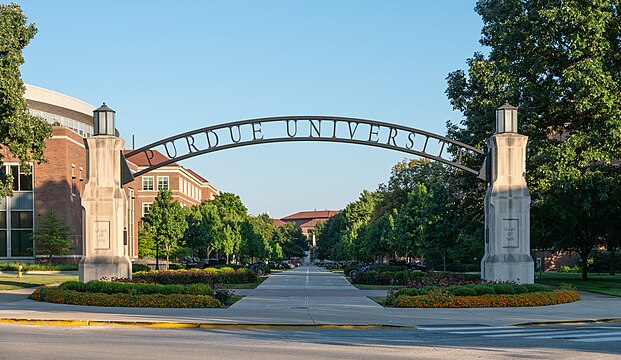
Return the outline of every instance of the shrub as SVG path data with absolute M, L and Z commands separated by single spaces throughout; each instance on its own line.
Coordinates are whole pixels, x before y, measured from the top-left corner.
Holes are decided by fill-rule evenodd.
M 0 264 L 0 271 L 18 271 L 18 267 L 21 263 L 23 271 L 78 271 L 78 264 L 56 264 L 52 265 L 45 263 L 33 263 L 5 262 Z
M 476 295 L 491 295 L 496 294 L 496 293 L 493 287 L 485 284 L 473 284 L 469 285 L 465 285 L 471 288 L 475 291 Z
M 150 283 L 165 284 L 183 284 L 206 283 L 211 285 L 212 287 L 217 284 L 230 284 L 253 283 L 259 281 L 257 274 L 247 269 L 239 269 L 235 270 L 229 267 L 225 267 L 220 269 L 210 268 L 203 269 L 177 270 L 156 271 L 144 272 L 139 272 L 133 275 L 135 279 L 142 279 Z
M 146 272 L 150 271 L 150 268 L 146 265 L 137 263 L 133 263 L 135 264 L 132 264 L 132 271 L 133 273 L 141 271 L 145 271 Z
M 160 294 L 164 295 L 177 294 L 206 295 L 214 296 L 213 289 L 207 284 L 195 284 L 187 286 L 177 285 L 166 285 L 144 284 L 98 281 L 90 281 L 86 283 L 82 283 L 77 281 L 68 281 L 59 286 L 60 289 L 81 292 L 112 294 L 117 294 L 124 293 L 137 295 L 138 294 Z
M 165 308 L 214 308 L 221 307 L 221 303 L 213 297 L 208 295 L 172 294 L 167 295 L 159 294 L 142 294 L 120 293 L 109 294 L 103 293 L 82 292 L 60 288 L 48 287 L 42 287 L 34 291 L 28 298 L 33 300 L 63 304 L 113 307 L 142 307 Z
M 566 266 L 562 265 L 564 266 L 560 266 L 557 271 L 560 273 L 579 273 L 581 272 L 581 268 L 577 265 L 576 265 L 573 267 Z
M 514 307 L 541 306 L 559 304 L 571 302 L 579 300 L 580 296 L 574 291 L 568 290 L 556 290 L 551 292 L 547 291 L 542 291 L 520 294 L 509 294 L 495 295 L 442 297 L 434 294 L 415 296 L 400 295 L 394 301 L 394 306 L 398 307 L 419 308 L 464 308 L 487 307 Z
M 455 296 L 476 296 L 478 295 L 475 289 L 465 286 L 451 286 L 447 289 L 450 294 L 451 294 Z
M 546 291 L 552 291 L 552 288 L 549 286 L 541 284 L 523 284 L 523 286 L 527 288 L 529 292 Z
M 490 284 L 494 289 L 496 294 L 514 294 L 515 292 L 513 285 L 514 284 L 506 283 L 493 283 L 495 284 Z

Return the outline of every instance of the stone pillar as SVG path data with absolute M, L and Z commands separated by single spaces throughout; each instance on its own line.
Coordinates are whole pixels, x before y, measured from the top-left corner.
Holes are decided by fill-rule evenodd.
M 530 197 L 525 179 L 526 161 L 526 149 L 528 137 L 514 132 L 517 127 L 517 112 L 515 112 L 515 125 L 514 130 L 495 134 L 487 140 L 487 144 L 489 155 L 487 161 L 491 161 L 491 174 L 488 174 L 490 183 L 485 195 L 485 254 L 481 262 L 481 277 L 486 280 L 495 281 L 509 281 L 519 283 L 534 283 L 534 269 L 533 260 L 530 254 Z
M 87 154 L 87 181 L 82 198 L 85 225 L 84 254 L 79 264 L 79 281 L 86 282 L 92 280 L 98 280 L 104 277 L 132 278 L 132 264 L 125 252 L 124 233 L 127 200 L 126 195 L 121 186 L 121 155 L 124 148 L 124 140 L 114 135 L 97 134 L 95 130 L 95 136 L 85 139 Z

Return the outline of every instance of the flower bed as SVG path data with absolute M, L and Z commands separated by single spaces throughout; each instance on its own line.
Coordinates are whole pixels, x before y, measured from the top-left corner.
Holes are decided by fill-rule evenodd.
M 165 308 L 216 308 L 221 307 L 221 303 L 211 296 L 207 295 L 175 294 L 141 294 L 119 293 L 107 294 L 103 293 L 83 292 L 52 287 L 41 287 L 28 297 L 33 300 L 63 304 L 114 307 L 142 307 Z
M 475 296 L 456 296 L 452 295 L 445 290 L 431 290 L 425 295 L 410 296 L 406 295 L 400 295 L 396 297 L 393 303 L 394 307 L 413 308 L 472 308 L 495 307 L 516 307 L 539 306 L 552 305 L 573 302 L 579 300 L 580 296 L 574 291 L 570 290 L 540 291 L 526 293 L 510 294 L 490 294 Z
M 260 281 L 257 274 L 247 269 L 234 269 L 226 267 L 221 269 L 210 268 L 202 269 L 176 270 L 160 271 L 138 272 L 133 274 L 133 278 L 137 280 L 143 280 L 149 283 L 164 284 L 187 284 L 206 283 L 211 285 L 212 287 L 217 284 L 233 284 L 252 283 Z
M 420 288 L 431 285 L 446 287 L 453 285 L 461 285 L 477 283 L 483 283 L 479 275 L 471 274 L 460 274 L 445 272 L 418 272 L 405 270 L 399 271 L 383 271 L 369 270 L 358 274 L 351 279 L 353 284 L 384 285 L 406 286 L 412 288 Z

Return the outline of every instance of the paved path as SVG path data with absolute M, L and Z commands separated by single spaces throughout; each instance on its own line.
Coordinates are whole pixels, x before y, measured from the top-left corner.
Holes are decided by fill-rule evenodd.
M 298 325 L 373 325 L 406 326 L 472 326 L 477 325 L 496 326 L 519 323 L 585 321 L 608 319 L 621 319 L 621 298 L 581 292 L 583 299 L 575 303 L 541 307 L 461 309 L 409 309 L 383 308 L 365 296 L 367 292 L 357 290 L 341 276 L 313 266 L 303 267 L 272 275 L 256 289 L 249 291 L 246 297 L 227 309 L 168 309 L 146 308 L 120 308 L 68 305 L 38 302 L 26 299 L 32 289 L 12 291 L 0 291 L 0 319 L 67 320 L 120 322 L 147 322 L 196 323 L 217 325 L 226 324 Z
M 314 266 L 305 266 L 281 273 L 272 275 L 255 290 L 231 307 L 232 311 L 245 317 L 252 315 L 257 318 L 255 323 L 269 322 L 287 324 L 292 323 L 310 325 L 325 324 L 340 324 L 344 323 L 353 325 L 370 324 L 397 325 L 405 325 L 398 316 L 392 314 L 365 296 L 365 294 L 350 284 L 344 277 Z

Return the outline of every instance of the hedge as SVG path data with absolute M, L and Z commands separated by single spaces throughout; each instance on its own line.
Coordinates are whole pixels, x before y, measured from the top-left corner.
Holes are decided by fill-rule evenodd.
M 446 287 L 453 285 L 477 284 L 483 282 L 478 274 L 460 274 L 445 272 L 420 272 L 404 270 L 400 271 L 382 271 L 368 270 L 351 278 L 353 284 L 386 285 L 405 286 L 409 288 L 421 288 L 426 286 L 435 285 Z
M 0 265 L 0 271 L 18 271 L 18 267 L 21 263 L 23 271 L 78 271 L 78 264 L 56 264 L 52 265 L 45 263 L 32 263 L 6 262 L 2 262 Z
M 203 269 L 173 270 L 140 272 L 133 274 L 133 278 L 145 280 L 149 283 L 164 284 L 186 284 L 206 283 L 212 286 L 219 284 L 230 284 L 253 283 L 260 281 L 257 274 L 248 269 L 234 269 L 227 267 L 221 269 L 209 268 Z
M 192 284 L 187 286 L 179 285 L 161 285 L 151 284 L 129 283 L 98 281 L 90 281 L 86 283 L 75 281 L 69 281 L 63 283 L 59 286 L 61 289 L 82 292 L 101 293 L 110 294 L 127 293 L 136 295 L 141 294 L 161 294 L 165 295 L 176 294 L 205 295 L 214 296 L 214 292 L 212 288 L 209 284 Z
M 574 291 L 570 290 L 556 290 L 552 291 L 540 291 L 528 293 L 512 294 L 469 296 L 455 296 L 451 295 L 446 291 L 433 291 L 425 295 L 413 296 L 403 295 L 397 296 L 393 305 L 396 307 L 409 308 L 472 308 L 495 307 L 517 307 L 540 306 L 552 305 L 572 302 L 580 300 L 580 296 Z
M 221 303 L 211 296 L 207 295 L 173 294 L 166 295 L 160 294 L 140 294 L 118 293 L 112 294 L 83 292 L 52 287 L 44 287 L 36 289 L 29 297 L 29 299 L 40 301 L 63 304 L 97 306 L 110 307 L 141 307 L 164 308 L 216 308 L 221 307 Z
M 448 286 L 445 291 L 450 295 L 455 296 L 475 296 L 501 294 L 506 294 L 508 295 L 543 291 L 548 292 L 552 291 L 552 288 L 548 286 L 539 284 L 525 284 L 523 285 L 511 283 L 490 283 L 486 284 L 471 284 L 460 286 Z M 396 297 L 402 295 L 414 296 L 427 294 L 431 291 L 444 291 L 443 288 L 436 286 L 427 286 L 423 288 L 404 288 L 397 290 L 393 296 Z

